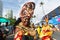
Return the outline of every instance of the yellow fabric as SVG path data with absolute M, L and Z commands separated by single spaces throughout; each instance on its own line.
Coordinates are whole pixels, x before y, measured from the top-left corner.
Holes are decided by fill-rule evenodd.
M 42 30 L 39 37 L 42 38 L 44 36 L 48 36 L 46 35 L 51 36 L 52 36 L 53 31 L 52 31 L 50 26 L 49 25 L 46 27 L 42 27 Z M 49 31 L 45 33 L 44 34 L 43 30 L 51 30 Z
M 27 32 L 23 35 L 28 35 L 28 32 Z
M 48 32 L 44 35 L 52 36 L 52 31 Z
M 50 26 L 48 24 L 47 29 L 51 31 L 45 33 L 46 35 L 51 36 L 52 36 L 53 31 L 52 31 Z
M 43 38 L 41 37 L 45 36 L 43 32 L 43 30 L 46 30 L 46 28 L 43 24 L 41 32 L 39 35 L 39 38 Z
M 37 30 L 38 34 L 40 34 L 40 27 L 38 27 Z

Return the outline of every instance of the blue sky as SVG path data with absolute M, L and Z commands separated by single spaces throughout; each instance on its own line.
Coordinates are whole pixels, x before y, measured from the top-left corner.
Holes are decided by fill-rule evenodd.
M 27 2 L 31 1 L 35 2 L 36 6 L 35 8 L 34 15 L 36 15 L 36 18 L 31 19 L 34 20 L 33 22 L 37 21 L 36 22 L 42 21 L 41 20 L 44 15 L 43 10 L 42 12 L 42 8 L 40 4 L 41 1 L 45 3 L 44 4 L 43 6 L 45 14 L 49 13 L 50 12 L 59 6 L 60 6 L 60 0 L 2 0 L 3 4 L 3 17 L 6 13 L 7 8 L 8 9 L 12 9 L 13 11 L 14 17 L 15 15 L 18 19 L 19 15 L 19 14 L 23 4 Z
M 20 10 L 19 2 L 16 0 L 8 0 L 10 1 L 6 0 L 2 0 L 3 4 L 3 15 L 7 14 L 6 13 L 7 8 L 8 9 L 12 9 L 13 11 L 14 16 L 17 15 L 19 8 Z

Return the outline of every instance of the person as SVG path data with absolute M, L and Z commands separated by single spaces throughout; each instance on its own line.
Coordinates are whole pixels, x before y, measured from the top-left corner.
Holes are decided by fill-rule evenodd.
M 29 2 L 23 5 L 22 9 L 20 14 L 21 22 L 18 25 L 16 25 L 16 29 L 15 30 L 16 30 L 16 33 L 14 37 L 14 40 L 35 40 L 36 39 L 36 31 L 34 29 L 31 29 L 31 26 L 30 26 L 30 18 L 32 17 L 35 8 L 34 8 L 35 7 L 35 3 L 34 2 Z M 34 6 L 34 7 L 33 7 Z
M 4 35 L 5 33 L 7 37 L 9 32 L 8 26 L 8 22 L 6 22 L 6 25 L 4 27 Z
M 41 34 L 40 36 L 41 32 L 41 27 L 38 23 L 36 30 L 37 34 L 36 33 L 37 39 L 38 40 L 42 40 L 40 38 Z
M 52 32 L 52 27 L 50 27 L 50 25 L 48 23 L 49 19 L 48 21 L 48 17 L 45 17 L 45 20 L 46 24 L 42 26 L 42 31 L 41 32 L 42 34 L 41 39 L 44 40 L 52 40 L 51 35 L 52 37 L 53 30 Z
M 1 21 L 0 23 L 0 28 L 1 26 Z
M 0 40 L 4 40 L 2 31 L 1 30 L 0 28 Z
M 43 33 L 44 35 L 42 38 L 42 40 L 53 40 L 52 36 L 53 32 L 57 30 L 58 32 L 59 30 L 53 26 L 52 26 L 47 22 L 49 22 L 48 17 L 49 16 L 45 17 L 45 23 L 46 21 L 45 28 L 42 28 L 42 32 L 45 32 Z
M 15 33 L 16 25 L 17 25 L 21 22 L 21 18 L 18 18 L 14 24 L 13 27 L 13 33 Z

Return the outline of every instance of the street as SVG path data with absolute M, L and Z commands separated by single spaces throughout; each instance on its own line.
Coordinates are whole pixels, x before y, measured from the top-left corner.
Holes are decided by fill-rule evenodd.
M 54 38 L 57 40 L 60 40 L 60 32 L 56 32 L 58 31 L 54 32 L 53 37 Z

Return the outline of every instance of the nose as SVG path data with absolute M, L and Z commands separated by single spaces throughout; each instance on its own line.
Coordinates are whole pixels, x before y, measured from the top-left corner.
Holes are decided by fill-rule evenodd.
M 27 19 L 26 21 L 28 21 Z
M 26 15 L 30 17 L 30 14 L 29 13 Z
M 27 14 L 27 15 L 30 19 L 32 15 L 31 14 Z

